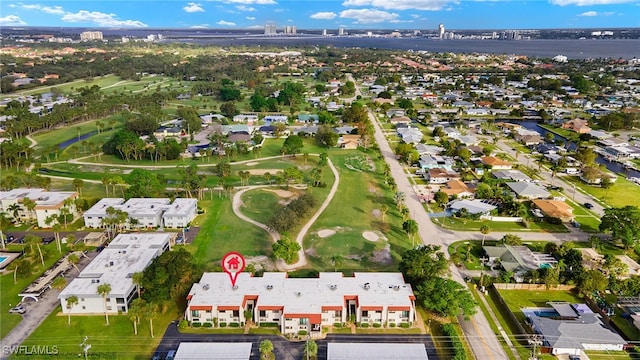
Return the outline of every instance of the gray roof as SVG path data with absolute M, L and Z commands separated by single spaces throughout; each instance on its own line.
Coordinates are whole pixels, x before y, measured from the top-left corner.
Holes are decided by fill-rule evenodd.
M 541 187 L 537 185 L 525 182 L 510 182 L 505 184 L 514 192 L 519 196 L 530 198 L 546 198 L 550 196 L 550 193 L 545 190 Z
M 347 360 L 356 359 L 379 360 L 395 359 L 410 360 L 427 360 L 428 358 L 425 346 L 421 343 L 412 344 L 408 343 L 328 343 L 327 352 L 327 360 Z
M 186 342 L 182 342 L 179 346 L 174 358 L 176 360 L 192 360 L 197 359 L 220 360 L 246 360 L 250 359 L 252 344 L 251 342 L 235 343 L 210 343 L 202 342 L 196 343 Z
M 468 213 L 473 214 L 478 214 L 487 213 L 495 209 L 497 207 L 492 205 L 485 203 L 480 200 L 468 200 L 457 200 L 450 203 L 449 208 L 454 211 L 458 211 L 463 208 L 467 209 Z
M 498 179 L 518 181 L 529 181 L 532 179 L 531 178 L 522 172 L 518 170 L 495 170 L 493 171 L 492 172 L 493 176 L 497 178 Z
M 545 317 L 541 317 L 534 315 L 530 316 L 531 324 L 535 331 L 543 336 L 545 341 L 551 348 L 576 349 L 584 349 L 584 344 L 626 344 L 627 342 L 617 333 L 602 322 L 600 315 L 592 313 L 586 313 L 574 320 L 561 320 Z

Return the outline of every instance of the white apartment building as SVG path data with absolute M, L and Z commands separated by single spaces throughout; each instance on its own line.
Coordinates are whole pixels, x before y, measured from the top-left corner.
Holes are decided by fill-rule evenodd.
M 151 262 L 155 258 L 160 255 L 169 248 L 170 233 L 137 233 L 135 234 L 119 234 L 114 240 L 57 296 L 61 303 L 63 313 L 80 314 L 109 313 L 127 313 L 130 302 L 136 297 L 137 287 L 132 280 L 132 274 L 143 271 Z M 106 297 L 106 310 L 104 300 L 97 290 L 102 283 L 111 285 L 111 291 Z M 71 296 L 76 296 L 79 303 L 68 310 L 66 299 Z
M 93 40 L 103 40 L 103 33 L 99 31 L 86 31 L 80 33 L 80 39 L 88 41 Z
M 253 323 L 278 323 L 282 334 L 296 334 L 303 330 L 310 334 L 319 334 L 322 326 L 354 320 L 359 323 L 380 324 L 381 327 L 406 323 L 411 324 L 416 320 L 415 297 L 410 285 L 405 282 L 401 273 L 354 273 L 354 277 L 346 277 L 341 273 L 320 273 L 318 278 L 288 278 L 286 273 L 267 272 L 261 277 L 254 277 L 247 273 L 240 273 L 233 288 L 227 274 L 220 272 L 204 273 L 199 283 L 194 284 L 187 297 L 188 304 L 184 317 L 190 322 L 213 323 L 215 318 L 218 324 L 242 323 L 246 321 L 244 311 L 252 311 Z
M 133 198 L 126 201 L 122 198 L 103 198 L 83 214 L 85 225 L 90 228 L 104 228 L 102 221 L 107 215 L 107 209 L 110 207 L 126 212 L 131 219 L 136 219 L 136 223 L 127 222 L 126 227 L 130 229 L 133 228 L 153 228 L 160 227 L 175 228 L 184 227 L 196 217 L 197 213 L 197 199 L 187 198 L 176 198 L 172 204 L 169 198 Z
M 46 219 L 53 215 L 59 215 L 66 202 L 70 214 L 76 215 L 75 199 L 79 196 L 77 192 L 62 192 L 48 191 L 44 189 L 19 188 L 8 191 L 0 191 L 0 212 L 6 212 L 10 217 L 14 217 L 14 203 L 20 207 L 17 213 L 19 221 L 25 221 L 31 219 L 36 219 L 39 228 L 49 228 L 53 224 L 47 224 Z M 35 202 L 35 207 L 32 212 L 24 204 L 25 197 Z

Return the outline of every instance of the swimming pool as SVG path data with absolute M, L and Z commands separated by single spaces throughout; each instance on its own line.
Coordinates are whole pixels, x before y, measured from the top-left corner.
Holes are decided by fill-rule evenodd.
M 540 317 L 558 317 L 559 315 L 560 314 L 556 311 L 554 310 L 536 310 L 535 309 L 534 314 Z
M 0 264 L 2 264 L 7 258 L 8 257 L 2 256 L 0 256 Z

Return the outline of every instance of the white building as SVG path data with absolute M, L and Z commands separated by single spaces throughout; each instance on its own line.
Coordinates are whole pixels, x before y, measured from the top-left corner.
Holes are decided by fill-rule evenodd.
M 321 333 L 321 326 L 345 322 L 350 319 L 359 323 L 378 324 L 382 327 L 406 323 L 410 325 L 416 320 L 415 297 L 410 285 L 405 282 L 401 273 L 354 273 L 354 277 L 346 277 L 341 273 L 320 273 L 318 278 L 288 278 L 286 273 L 264 273 L 262 277 L 253 277 L 248 273 L 240 273 L 237 279 L 236 286 L 232 287 L 227 273 L 217 272 L 215 273 L 204 273 L 199 283 L 194 284 L 187 297 L 188 303 L 185 317 L 189 322 L 212 323 L 225 324 L 246 322 L 244 311 L 252 311 L 253 323 L 278 323 L 282 334 L 297 334 L 303 330 L 312 335 Z
M 99 31 L 86 31 L 80 33 L 80 39 L 84 41 L 101 40 L 103 40 L 103 33 Z
M 131 219 L 135 219 L 136 223 L 133 226 L 129 220 L 125 225 L 128 228 L 151 228 L 162 227 L 173 228 L 184 227 L 196 217 L 197 213 L 197 199 L 189 198 L 179 198 L 170 203 L 170 199 L 166 198 L 133 198 L 126 201 L 121 198 L 103 198 L 91 208 L 85 212 L 83 216 L 86 227 L 93 228 L 101 228 L 105 227 L 102 221 L 107 215 L 107 210 L 109 207 L 126 212 Z
M 59 215 L 66 202 L 66 207 L 72 215 L 76 214 L 75 200 L 78 196 L 78 192 L 62 192 L 48 191 L 44 189 L 17 188 L 9 191 L 0 191 L 0 212 L 4 212 L 13 218 L 14 214 L 12 205 L 17 204 L 19 207 L 17 214 L 20 221 L 25 221 L 29 219 L 36 219 L 39 228 L 49 228 L 53 224 L 47 224 L 46 219 L 53 215 Z M 24 204 L 26 197 L 35 203 L 35 206 L 31 212 Z
M 171 233 L 137 233 L 135 234 L 119 234 L 58 296 L 64 313 L 79 314 L 112 313 L 127 312 L 129 304 L 137 294 L 137 286 L 133 283 L 132 274 L 143 271 L 151 262 L 151 261 L 169 248 Z M 105 301 L 97 291 L 98 286 L 108 283 L 111 287 L 111 291 L 106 297 L 106 310 Z M 66 300 L 69 296 L 76 296 L 79 303 L 68 310 Z

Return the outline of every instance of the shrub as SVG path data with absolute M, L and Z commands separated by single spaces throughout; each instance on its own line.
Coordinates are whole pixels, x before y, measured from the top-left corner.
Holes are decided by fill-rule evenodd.
M 227 327 L 227 323 L 223 322 L 222 322 L 218 325 L 222 328 L 223 328 Z
M 235 327 L 234 328 L 240 327 L 240 324 L 236 322 L 231 322 L 233 323 L 229 323 L 230 328 L 231 327 Z
M 178 324 L 179 329 L 183 329 L 187 327 L 189 325 L 187 320 L 186 319 L 182 319 Z
M 373 326 L 375 328 L 380 328 L 381 326 L 381 324 L 379 323 L 374 323 Z
M 410 324 L 406 322 L 402 322 L 399 326 L 402 328 L 409 328 L 410 326 Z
M 258 325 L 261 327 L 279 327 L 279 324 L 275 322 L 262 322 Z
M 207 323 L 203 323 L 203 327 L 210 328 L 214 325 L 213 324 L 209 322 L 205 322 Z
M 443 335 L 448 336 L 451 343 L 454 355 L 453 358 L 455 360 L 461 360 L 466 359 L 466 352 L 462 343 L 459 337 L 459 335 L 454 325 L 450 324 L 446 324 L 442 326 Z
M 342 323 L 339 323 L 337 322 L 333 324 L 333 327 L 340 328 L 342 327 Z
M 389 327 L 393 328 L 397 326 L 396 325 L 395 323 L 389 323 Z
M 365 322 L 361 322 L 363 323 L 360 323 L 360 327 L 364 328 L 368 328 L 369 326 L 369 324 Z
M 202 326 L 203 325 L 199 322 L 193 322 L 192 325 L 192 327 L 196 327 L 197 328 Z
M 298 330 L 298 335 L 305 336 L 303 335 L 307 335 L 307 331 L 305 330 L 300 330 L 299 332 Z

